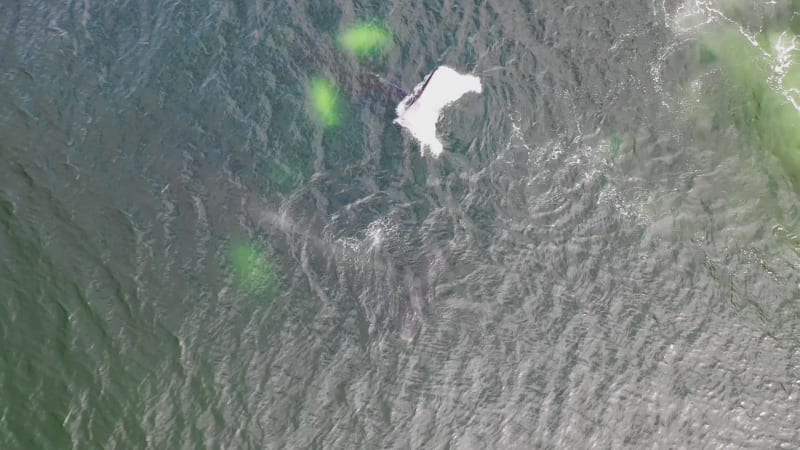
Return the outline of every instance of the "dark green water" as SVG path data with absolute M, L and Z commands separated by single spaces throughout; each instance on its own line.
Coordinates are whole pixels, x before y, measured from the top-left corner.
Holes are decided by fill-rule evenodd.
M 614 1 L 362 2 L 330 1 L 0 1 L 0 449 L 525 448 L 796 448 L 800 443 L 800 217 L 796 182 L 781 142 L 764 113 L 764 88 L 747 90 L 752 78 L 726 77 L 725 52 L 710 44 L 698 51 L 704 22 L 725 23 L 709 2 Z M 446 151 L 439 160 L 420 156 L 418 145 L 392 122 L 394 105 L 364 90 L 359 74 L 374 71 L 411 88 L 440 63 L 482 77 L 483 93 L 459 100 L 438 124 Z M 384 21 L 394 35 L 386 54 L 358 61 L 336 47 L 337 34 L 364 18 Z M 339 127 L 324 128 L 309 110 L 308 85 L 318 75 L 335 81 L 345 102 Z M 770 25 L 790 29 L 787 1 L 768 7 L 744 8 L 730 20 L 748 30 Z M 687 93 L 698 79 L 705 83 L 700 97 Z

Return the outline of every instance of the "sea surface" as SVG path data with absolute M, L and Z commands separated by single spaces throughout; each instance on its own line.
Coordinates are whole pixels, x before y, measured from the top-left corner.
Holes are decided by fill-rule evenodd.
M 752 134 L 754 119 L 739 104 L 714 51 L 697 50 L 707 29 L 732 25 L 735 34 L 792 30 L 792 3 L 729 0 L 737 9 L 728 15 L 721 0 L 452 1 L 248 0 L 0 0 L 0 449 L 366 449 L 799 448 L 800 440 L 800 193 L 788 158 L 761 145 L 776 132 L 767 120 Z M 410 90 L 441 64 L 481 78 L 482 93 L 466 95 L 445 110 L 437 126 L 445 151 L 437 158 L 425 153 L 409 133 L 394 123 L 396 102 L 362 84 L 370 72 Z M 358 58 L 336 44 L 342 30 L 365 21 L 383 24 L 392 34 L 385 51 Z M 341 106 L 336 126 L 325 126 L 310 107 L 309 84 L 320 76 L 336 87 Z M 742 80 L 765 83 L 754 102 L 778 87 L 769 76 Z

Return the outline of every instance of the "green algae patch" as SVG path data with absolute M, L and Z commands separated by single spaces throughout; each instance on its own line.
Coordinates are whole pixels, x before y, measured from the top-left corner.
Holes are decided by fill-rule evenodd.
M 320 77 L 316 77 L 311 80 L 310 87 L 310 98 L 313 110 L 316 115 L 326 127 L 334 127 L 340 123 L 341 108 L 338 90 L 334 84 L 328 80 Z
M 344 31 L 339 37 L 338 41 L 341 47 L 347 51 L 354 54 L 359 57 L 364 57 L 384 52 L 391 40 L 391 33 L 384 27 L 378 24 L 372 23 L 362 23 L 353 26 Z
M 232 248 L 231 257 L 235 280 L 239 287 L 251 293 L 274 293 L 278 288 L 280 281 L 275 265 L 264 253 L 258 246 L 250 243 L 238 243 Z

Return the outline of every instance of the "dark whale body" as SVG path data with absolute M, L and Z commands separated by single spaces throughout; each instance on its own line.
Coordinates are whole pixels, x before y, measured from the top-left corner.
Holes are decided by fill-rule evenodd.
M 370 73 L 363 74 L 361 81 L 365 90 L 373 94 L 376 94 L 383 99 L 387 99 L 394 103 L 399 103 L 409 95 L 408 92 L 396 84 L 374 73 Z

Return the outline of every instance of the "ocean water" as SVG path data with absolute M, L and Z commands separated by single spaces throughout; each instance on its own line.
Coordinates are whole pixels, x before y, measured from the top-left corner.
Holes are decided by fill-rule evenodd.
M 483 1 L 207 0 L 75 1 L 0 0 L 0 449 L 561 448 L 798 448 L 800 436 L 800 220 L 792 98 L 797 6 L 791 1 Z M 362 82 L 372 72 L 409 90 L 441 64 L 481 78 L 482 93 L 466 95 L 444 111 L 436 127 L 444 149 L 438 159 L 422 153 L 415 138 L 394 122 L 396 102 Z M 336 44 L 343 29 L 366 20 L 383 23 L 392 35 L 385 52 L 356 58 Z M 315 117 L 309 88 L 315 79 L 329 80 L 339 101 L 335 122 Z

